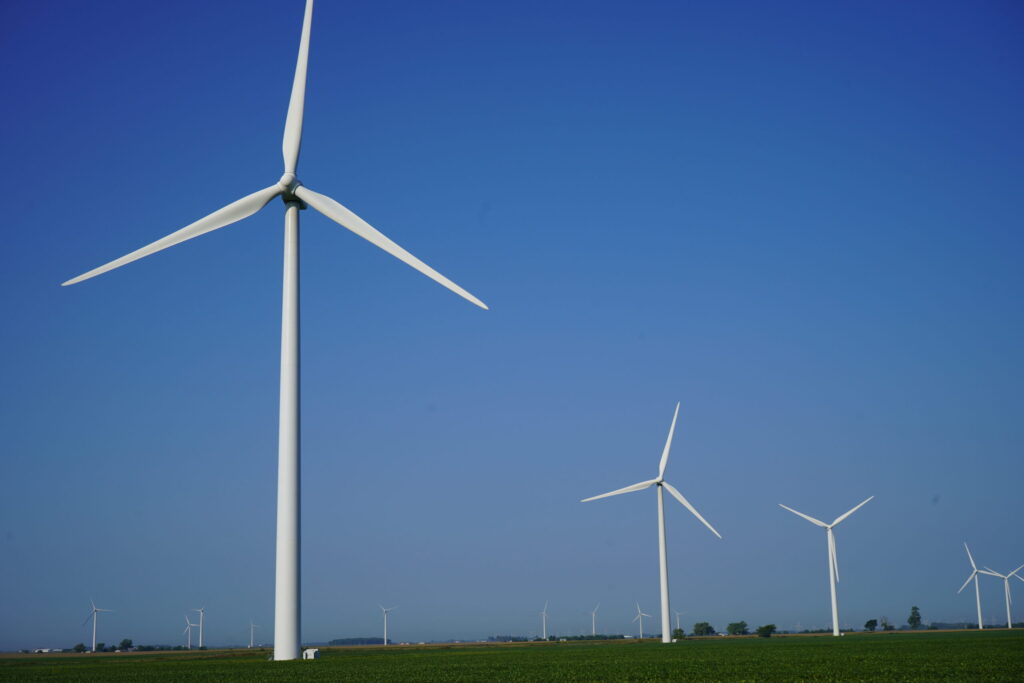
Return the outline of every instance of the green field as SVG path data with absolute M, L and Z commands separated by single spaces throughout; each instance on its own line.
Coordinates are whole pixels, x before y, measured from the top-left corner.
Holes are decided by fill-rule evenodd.
M 54 681 L 174 681 L 194 680 L 295 681 L 653 681 L 674 680 L 723 681 L 824 680 L 863 681 L 1024 681 L 1024 631 L 854 634 L 838 639 L 828 637 L 719 638 L 693 639 L 667 646 L 654 642 L 619 641 L 500 645 L 469 645 L 322 649 L 319 661 L 266 662 L 268 651 L 243 650 L 178 653 L 89 655 L 29 655 L 0 657 L 0 679 Z

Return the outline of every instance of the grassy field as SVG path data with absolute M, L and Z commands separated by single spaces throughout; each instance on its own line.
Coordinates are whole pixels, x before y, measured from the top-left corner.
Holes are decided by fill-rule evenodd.
M 618 641 L 535 644 L 340 648 L 322 649 L 320 661 L 266 662 L 268 651 L 225 651 L 97 655 L 29 655 L 0 657 L 0 680 L 69 681 L 181 681 L 185 680 L 308 681 L 661 681 L 670 680 L 727 681 L 829 680 L 844 681 L 1024 681 L 1024 631 L 986 631 L 980 632 L 906 633 L 849 635 L 840 639 L 824 637 L 722 638 L 689 640 L 669 646 L 654 642 Z

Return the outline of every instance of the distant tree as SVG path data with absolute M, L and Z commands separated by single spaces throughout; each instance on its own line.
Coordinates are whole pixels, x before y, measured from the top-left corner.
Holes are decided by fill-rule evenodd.
M 748 625 L 745 621 L 740 621 L 738 622 L 734 622 L 727 625 L 727 635 L 745 635 L 749 634 Z
M 894 626 L 888 621 L 887 617 L 883 616 L 881 620 L 882 631 L 891 631 L 895 630 L 895 626 Z
M 716 633 L 715 629 L 707 622 L 699 622 L 694 624 L 693 631 L 694 635 L 703 636 L 715 635 Z
M 907 621 L 908 625 L 913 629 L 919 628 L 921 624 L 921 618 L 919 608 L 916 606 L 912 606 L 910 615 Z
M 678 640 L 685 639 L 685 633 L 683 629 L 677 628 L 672 631 L 672 638 Z
M 100 652 L 104 651 L 105 643 L 100 642 L 96 644 L 96 651 Z
M 865 630 L 874 632 L 878 625 L 878 621 L 875 619 L 869 619 L 864 625 Z
M 776 630 L 776 625 L 772 624 L 769 624 L 760 626 L 756 629 L 756 634 L 760 637 L 769 638 Z
M 75 645 L 72 649 L 74 652 L 79 653 L 85 652 L 87 648 L 86 647 L 83 643 L 79 643 Z
M 126 638 L 121 641 L 119 645 L 119 649 L 123 651 L 129 650 L 133 647 L 133 643 L 132 639 L 128 639 Z

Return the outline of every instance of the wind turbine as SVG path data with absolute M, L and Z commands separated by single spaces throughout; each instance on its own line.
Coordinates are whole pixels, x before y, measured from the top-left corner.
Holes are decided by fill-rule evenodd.
M 251 650 L 254 646 L 254 629 L 260 627 L 251 621 L 250 622 L 250 638 L 249 647 Z
M 94 603 L 90 598 L 91 610 L 90 614 L 83 623 L 84 626 L 91 618 L 93 622 L 92 631 L 92 646 L 91 651 L 95 654 L 96 648 L 96 638 L 98 613 L 103 612 L 113 612 L 113 610 L 97 608 Z
M 639 629 L 640 633 L 639 638 L 641 641 L 643 638 L 643 617 L 651 617 L 651 615 L 642 612 L 640 608 L 638 603 L 636 603 L 637 611 L 637 616 L 631 621 L 635 622 L 639 620 Z
M 977 576 L 981 572 L 977 568 L 969 549 L 965 541 L 964 546 L 972 567 L 972 571 L 968 578 L 957 592 L 959 594 L 973 579 L 975 584 L 978 624 L 978 629 L 983 631 L 982 615 L 980 599 L 980 590 Z
M 600 604 L 599 602 L 591 612 L 592 618 L 592 636 L 596 636 L 596 614 L 599 608 Z
M 705 525 L 713 533 L 721 539 L 721 536 L 697 511 L 681 493 L 664 479 L 664 475 L 680 407 L 678 402 L 677 404 L 661 459 L 657 478 L 641 482 L 610 492 L 584 499 L 580 502 L 587 502 L 607 497 L 646 489 L 652 486 L 657 486 L 658 527 L 659 539 L 661 616 L 662 629 L 662 643 L 671 643 L 669 607 L 669 592 L 663 490 L 665 489 Z
M 1017 572 L 1024 568 L 1023 564 L 1007 575 L 1003 575 L 986 566 L 980 573 L 985 573 L 1003 579 L 1004 583 L 1004 588 L 1007 616 L 1007 628 L 1012 630 L 1011 607 L 1012 599 L 1009 578 L 1016 576 L 1019 580 L 1021 577 Z
M 384 608 L 381 604 L 379 606 L 383 613 L 384 621 L 384 646 L 388 646 L 388 615 L 390 611 L 396 609 L 396 607 L 388 608 Z
M 300 150 L 313 0 L 307 0 L 295 72 L 285 125 L 282 147 L 285 172 L 276 183 L 237 200 L 185 227 L 143 247 L 67 281 L 63 285 L 78 283 L 198 236 L 226 226 L 255 214 L 276 197 L 281 197 L 285 205 L 285 230 L 281 349 L 275 606 L 274 660 L 291 660 L 300 658 L 300 501 L 299 284 L 299 211 L 308 206 L 483 309 L 488 309 L 484 303 L 421 261 L 332 198 L 309 189 L 298 180 L 296 173 Z
M 186 627 L 181 634 L 188 634 L 187 644 L 187 648 L 191 651 L 191 635 L 193 626 L 194 627 L 198 625 L 191 623 L 186 613 L 185 617 Z
M 835 542 L 833 528 L 843 521 L 861 507 L 871 500 L 873 495 L 835 519 L 832 523 L 828 524 L 783 505 L 779 504 L 783 508 L 826 530 L 828 549 L 829 575 L 831 598 L 833 636 L 840 636 L 836 584 L 839 579 Z
M 674 611 L 676 618 L 676 630 L 680 630 L 681 629 L 680 624 L 680 615 L 684 612 L 678 611 Z
M 539 613 L 542 617 L 542 639 L 547 642 L 547 611 L 548 601 L 546 601 L 543 610 Z
M 199 648 L 202 649 L 204 645 L 204 640 L 203 636 L 204 632 L 204 625 L 205 607 L 201 608 L 194 608 L 190 611 L 196 611 L 200 614 L 199 629 Z

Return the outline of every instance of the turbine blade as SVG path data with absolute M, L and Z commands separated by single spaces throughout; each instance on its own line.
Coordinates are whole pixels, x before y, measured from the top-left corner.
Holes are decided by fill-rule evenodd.
M 1008 574 L 1007 577 L 1013 576 L 1018 574 L 1016 573 L 1023 569 L 1024 569 L 1024 564 L 1023 564 Z M 1019 574 L 1018 577 L 1019 579 Z
M 280 186 L 274 185 L 244 197 L 187 226 L 150 244 L 108 263 L 62 283 L 62 286 L 72 285 L 91 278 L 182 242 L 241 220 L 257 212 L 282 191 Z
M 964 545 L 965 549 L 967 552 L 972 568 L 976 570 L 976 565 L 971 554 L 967 545 L 965 541 Z
M 828 528 L 828 539 L 829 551 L 832 561 L 833 570 L 836 582 L 839 583 L 839 574 L 835 539 L 831 528 Z
M 814 524 L 824 528 L 828 528 L 828 525 L 821 521 L 802 513 L 782 504 L 778 504 L 783 508 L 813 523 Z
M 658 478 L 663 479 L 669 456 L 670 449 L 679 412 L 680 404 L 678 401 L 677 404 L 668 435 L 663 451 L 659 466 L 659 471 Z
M 874 496 L 871 496 L 865 500 L 837 518 L 834 521 L 831 526 L 835 526 L 837 525 L 848 517 L 854 512 L 861 507 L 871 500 L 872 500 Z
M 662 486 L 666 488 L 670 493 L 708 528 L 714 534 L 721 539 L 721 535 L 706 521 L 680 492 L 667 482 L 662 482 Z
M 287 114 L 282 145 L 285 173 L 295 173 L 301 145 L 304 104 L 313 0 L 307 0 L 304 17 L 299 49 L 290 100 Z
M 487 306 L 477 298 L 427 265 L 383 234 L 371 226 L 358 216 L 332 198 L 315 192 L 304 186 L 300 186 L 295 189 L 295 195 L 322 214 L 356 234 L 450 290 L 487 311 Z
M 634 622 L 638 621 L 641 617 L 641 615 L 639 612 L 634 618 L 632 621 Z
M 579 502 L 587 502 L 598 499 L 607 497 L 631 492 L 646 489 L 658 482 L 655 480 L 647 480 L 617 490 L 591 497 L 583 499 Z
M 975 569 L 969 576 L 961 587 L 957 592 L 958 594 L 963 591 L 963 589 L 967 587 L 972 579 L 974 579 L 977 573 L 979 573 Z
M 91 618 L 92 620 L 93 616 L 94 612 L 90 612 L 90 613 L 82 623 L 83 627 Z

